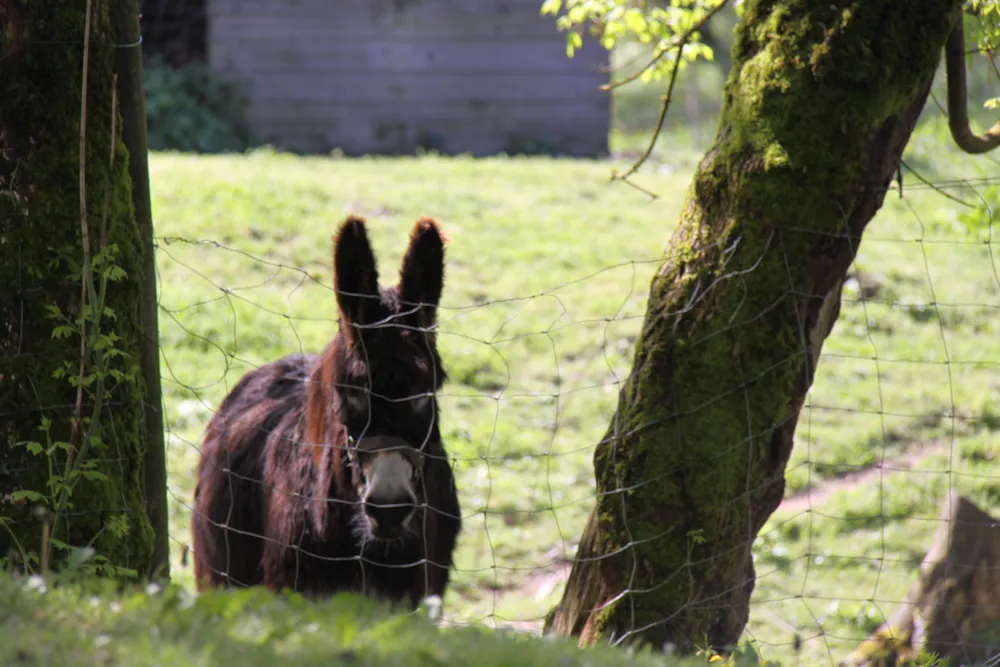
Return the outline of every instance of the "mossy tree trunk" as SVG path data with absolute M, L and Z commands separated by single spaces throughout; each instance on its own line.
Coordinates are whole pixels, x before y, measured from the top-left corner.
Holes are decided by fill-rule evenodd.
M 599 494 L 563 597 L 546 622 L 549 633 L 578 635 L 581 646 L 604 640 L 674 647 L 685 652 L 705 643 L 721 649 L 738 641 L 746 624 L 755 576 L 750 547 L 761 526 L 781 501 L 795 427 L 824 342 L 839 313 L 841 284 L 867 225 L 882 204 L 926 98 L 947 37 L 958 15 L 959 0 L 750 0 L 739 23 L 716 143 L 700 163 L 664 262 L 652 281 L 647 311 L 631 371 L 606 436 L 596 449 L 594 463 Z
M 167 494 L 167 468 L 159 356 L 157 275 L 148 163 L 148 139 L 145 101 L 143 56 L 140 48 L 119 48 L 115 65 L 118 77 L 117 87 L 122 119 L 121 135 L 129 155 L 129 167 L 136 224 L 143 243 L 142 270 L 143 289 L 141 311 L 142 335 L 140 368 L 144 384 L 145 451 L 143 463 L 146 508 L 155 536 L 152 566 L 152 573 L 162 579 L 170 578 L 169 525 Z M 138 0 L 120 0 L 113 5 L 111 20 L 118 42 L 133 45 L 141 40 Z
M 124 47 L 110 20 L 111 3 L 129 0 L 93 0 L 88 48 L 85 174 L 87 244 L 92 258 L 104 253 L 118 269 L 108 280 L 101 276 L 106 264 L 94 266 L 85 304 L 82 298 L 86 261 L 80 197 L 82 79 L 87 1 L 53 2 L 0 1 L 4 57 L 0 59 L 0 522 L 0 555 L 20 569 L 26 556 L 37 572 L 43 527 L 35 508 L 46 505 L 50 511 L 53 564 L 63 554 L 60 545 L 95 547 L 102 571 L 123 574 L 123 567 L 142 575 L 150 572 L 154 538 L 144 501 L 143 475 L 144 433 L 144 385 L 139 371 L 143 285 L 143 243 L 134 215 L 128 155 L 121 138 L 120 116 L 113 107 L 115 51 Z M 77 481 L 61 512 L 51 513 L 59 492 L 49 484 L 54 477 Z M 79 395 L 72 382 L 81 375 L 81 356 L 86 389 Z M 54 449 L 50 460 L 44 449 L 59 441 L 69 445 Z M 91 312 L 82 337 L 80 319 L 84 312 Z M 105 310 L 94 309 L 103 291 Z M 19 443 L 39 442 L 43 451 Z M 47 433 L 39 427 L 45 421 L 51 423 Z

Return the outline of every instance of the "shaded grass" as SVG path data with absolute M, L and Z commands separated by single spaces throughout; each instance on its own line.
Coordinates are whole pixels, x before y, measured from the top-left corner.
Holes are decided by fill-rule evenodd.
M 612 414 L 620 379 L 627 373 L 652 274 L 674 226 L 699 152 L 679 143 L 635 179 L 659 200 L 607 179 L 612 164 L 542 158 L 450 158 L 356 159 L 298 158 L 261 151 L 247 157 L 153 156 L 151 163 L 161 296 L 161 341 L 168 429 L 173 556 L 176 578 L 190 586 L 190 571 L 181 566 L 201 431 L 217 404 L 245 371 L 290 352 L 318 351 L 336 330 L 329 237 L 348 212 L 369 218 L 383 281 L 393 281 L 409 227 L 420 214 L 438 216 L 450 236 L 439 345 L 452 380 L 441 395 L 443 434 L 455 464 L 466 523 L 445 611 L 451 623 L 519 624 L 537 622 L 562 592 L 552 564 L 571 556 L 594 495 L 591 455 Z M 865 238 L 800 425 L 787 477 L 789 492 L 937 440 L 962 449 L 989 438 L 1000 423 L 994 397 L 1000 386 L 1000 281 L 997 277 L 998 248 L 957 228 L 961 206 L 908 179 L 905 199 L 891 193 Z M 898 488 L 856 490 L 849 517 L 797 519 L 797 533 L 768 528 L 757 549 L 761 565 L 751 631 L 784 658 L 798 633 L 805 640 L 802 657 L 827 663 L 826 645 L 838 637 L 857 637 L 875 575 L 888 596 L 902 595 L 933 529 L 932 522 L 912 523 L 921 511 L 935 517 L 942 487 L 925 475 L 906 471 Z M 933 127 L 915 141 L 906 156 L 937 181 L 990 173 L 990 164 L 960 163 Z M 851 560 L 833 558 L 847 542 L 861 554 Z M 970 190 L 952 186 L 951 193 L 974 199 Z M 836 613 L 824 611 L 834 598 L 842 601 Z
M 313 605 L 294 595 L 282 599 L 260 589 L 193 596 L 175 587 L 150 594 L 131 590 L 119 595 L 107 588 L 70 586 L 51 589 L 30 585 L 5 575 L 0 576 L 0 596 L 4 601 L 0 616 L 0 664 L 25 667 L 60 666 L 194 667 L 212 665 L 241 665 L 247 667 L 324 665 L 329 667 L 474 665 L 482 667 L 524 665 L 528 667 L 633 665 L 640 667 L 707 664 L 705 660 L 669 661 L 648 655 L 630 656 L 608 647 L 584 652 L 567 641 L 531 640 L 474 628 L 440 629 L 422 615 L 391 616 L 365 599 L 346 595 Z

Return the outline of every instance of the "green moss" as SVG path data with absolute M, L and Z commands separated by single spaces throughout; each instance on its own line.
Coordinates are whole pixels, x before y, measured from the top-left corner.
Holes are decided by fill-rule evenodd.
M 57 370 L 76 377 L 80 366 L 80 335 L 52 336 L 58 322 L 49 315 L 53 305 L 72 322 L 80 317 L 80 278 L 83 256 L 79 198 L 81 74 L 85 18 L 83 2 L 68 7 L 51 3 L 19 3 L 23 45 L 19 54 L 0 63 L 0 125 L 6 144 L 0 158 L 0 189 L 14 194 L 0 198 L 0 285 L 0 314 L 18 326 L 0 334 L 0 498 L 0 513 L 11 531 L 0 531 L 0 556 L 40 550 L 40 525 L 32 514 L 33 502 L 14 502 L 8 494 L 26 490 L 48 493 L 49 472 L 46 459 L 13 445 L 20 441 L 47 441 L 38 428 L 44 418 L 50 419 L 52 441 L 69 441 L 77 390 Z M 106 5 L 95 2 L 89 56 L 86 161 L 86 185 L 89 233 L 92 252 L 97 253 L 103 226 L 108 244 L 118 245 L 115 261 L 125 272 L 125 279 L 109 283 L 106 304 L 115 314 L 102 318 L 101 331 L 116 333 L 122 355 L 109 360 L 109 369 L 121 375 L 107 378 L 107 391 L 87 459 L 96 461 L 107 480 L 85 480 L 76 487 L 72 505 L 54 527 L 56 539 L 74 546 L 91 545 L 111 563 L 145 572 L 151 555 L 152 531 L 144 511 L 141 462 L 143 447 L 142 385 L 137 373 L 141 294 L 141 241 L 134 220 L 126 148 L 116 139 L 114 167 L 110 168 L 114 42 Z M 91 414 L 94 384 L 84 393 L 83 414 Z M 59 455 L 56 470 L 63 470 L 63 455 Z
M 651 284 L 650 305 L 636 352 L 634 371 L 619 401 L 618 423 L 594 457 L 600 491 L 629 490 L 600 496 L 598 512 L 603 547 L 616 564 L 602 571 L 620 573 L 615 592 L 630 592 L 604 608 L 596 619 L 598 631 L 618 637 L 640 627 L 643 640 L 659 646 L 668 641 L 689 649 L 704 637 L 713 643 L 733 641 L 745 622 L 747 589 L 754 574 L 746 547 L 764 520 L 752 506 L 767 485 L 781 482 L 786 452 L 774 451 L 773 435 L 788 413 L 792 389 L 803 370 L 799 313 L 801 291 L 812 289 L 805 268 L 839 234 L 866 191 L 860 184 L 871 157 L 872 141 L 889 118 L 907 108 L 934 71 L 958 3 L 952 0 L 830 2 L 826 0 L 760 0 L 748 4 L 739 28 L 717 143 L 701 164 L 665 262 Z

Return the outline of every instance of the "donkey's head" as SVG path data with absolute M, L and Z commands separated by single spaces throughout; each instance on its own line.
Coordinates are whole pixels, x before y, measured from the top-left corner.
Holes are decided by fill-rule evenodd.
M 435 394 L 445 380 L 434 332 L 437 307 L 443 285 L 444 243 L 436 221 L 419 219 L 411 233 L 409 246 L 403 258 L 398 285 L 380 289 L 376 261 L 362 219 L 351 217 L 343 224 L 335 240 L 334 261 L 335 285 L 340 313 L 341 338 L 336 366 L 337 407 L 339 419 L 349 433 L 348 458 L 352 465 L 352 479 L 364 511 L 359 512 L 355 522 L 363 539 L 391 540 L 416 531 L 415 513 L 426 498 L 422 478 L 425 444 L 440 441 Z

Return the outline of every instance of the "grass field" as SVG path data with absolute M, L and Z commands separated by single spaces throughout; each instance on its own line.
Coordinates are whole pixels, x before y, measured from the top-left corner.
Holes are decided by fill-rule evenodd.
M 321 665 L 328 667 L 423 667 L 447 665 L 550 667 L 667 667 L 663 659 L 643 653 L 625 657 L 622 651 L 607 647 L 583 651 L 568 641 L 527 641 L 519 634 L 494 632 L 483 627 L 438 629 L 424 614 L 392 615 L 355 595 L 309 604 L 300 596 L 278 597 L 260 589 L 193 595 L 179 587 L 121 592 L 93 581 L 84 584 L 44 586 L 41 579 L 25 583 L 5 573 L 0 576 L 0 664 L 22 667 L 84 667 L 122 665 L 129 667 L 199 667 L 236 664 L 246 667 L 303 667 Z M 684 662 L 670 661 L 670 667 L 693 667 L 706 664 L 705 658 L 693 657 Z
M 421 214 L 439 217 L 450 236 L 440 342 L 450 380 L 441 397 L 443 432 L 456 469 L 466 525 L 445 610 L 449 621 L 532 628 L 560 595 L 564 572 L 593 499 L 592 452 L 612 413 L 620 379 L 627 373 L 652 274 L 674 226 L 700 151 L 695 141 L 665 138 L 656 157 L 636 180 L 658 200 L 606 177 L 622 160 L 598 162 L 535 158 L 299 158 L 262 151 L 247 157 L 153 156 L 151 163 L 161 296 L 161 346 L 169 438 L 169 479 L 175 578 L 190 583 L 190 570 L 181 566 L 182 545 L 189 542 L 189 510 L 201 431 L 218 402 L 246 370 L 291 352 L 318 351 L 336 331 L 336 308 L 331 285 L 331 233 L 348 212 L 369 219 L 384 282 L 394 280 L 409 227 Z M 958 221 L 966 208 L 907 175 L 904 198 L 892 192 L 863 242 L 839 321 L 826 347 L 787 474 L 789 502 L 766 527 L 756 549 L 759 578 L 749 634 L 761 642 L 765 656 L 800 664 L 836 663 L 901 599 L 928 544 L 945 490 L 956 485 L 988 508 L 1000 509 L 995 432 L 1000 426 L 1000 283 L 998 247 L 964 231 Z M 996 161 L 958 159 L 935 125 L 912 142 L 906 161 L 935 183 L 1000 174 Z M 978 205 L 985 187 L 951 183 L 946 192 Z M 803 642 L 797 658 L 791 648 L 797 635 Z

